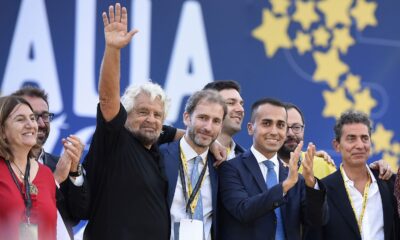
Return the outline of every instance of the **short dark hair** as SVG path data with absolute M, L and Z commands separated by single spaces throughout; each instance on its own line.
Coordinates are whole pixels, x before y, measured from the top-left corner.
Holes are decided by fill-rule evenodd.
M 371 135 L 371 129 L 372 129 L 371 125 L 371 121 L 368 116 L 364 113 L 359 111 L 353 110 L 343 112 L 340 117 L 336 122 L 334 128 L 335 138 L 337 142 L 340 142 L 340 139 L 342 135 L 342 130 L 344 125 L 348 124 L 359 123 L 366 125 L 368 128 L 368 133 L 370 137 Z
M 294 104 L 289 102 L 286 102 L 284 103 L 286 110 L 294 109 L 300 114 L 303 124 L 305 124 L 305 119 L 303 114 L 299 107 Z
M 217 91 L 208 89 L 206 90 L 201 90 L 194 93 L 190 96 L 186 103 L 185 108 L 185 112 L 192 114 L 194 111 L 199 102 L 203 100 L 207 102 L 216 103 L 222 106 L 224 111 L 223 118 L 224 119 L 227 113 L 227 108 L 225 102 L 221 96 Z
M 27 86 L 24 86 L 10 95 L 15 96 L 23 97 L 26 96 L 33 97 L 37 97 L 43 99 L 49 107 L 48 100 L 48 94 L 42 89 L 38 87 L 30 85 L 25 85 Z
M 240 93 L 241 89 L 239 83 L 233 80 L 222 80 L 218 81 L 215 81 L 211 82 L 204 86 L 203 90 L 210 89 L 211 89 L 215 90 L 219 92 L 223 90 L 230 89 L 234 89 Z
M 253 103 L 251 109 L 251 122 L 254 123 L 255 118 L 255 114 L 259 106 L 266 104 L 269 104 L 277 107 L 281 107 L 284 108 L 287 115 L 287 111 L 284 103 L 277 99 L 271 98 L 262 98 Z

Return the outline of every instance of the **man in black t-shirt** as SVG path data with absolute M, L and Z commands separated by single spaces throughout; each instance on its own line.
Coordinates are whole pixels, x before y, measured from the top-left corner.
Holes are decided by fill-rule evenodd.
M 91 206 L 88 224 L 84 234 L 84 239 L 153 239 L 157 240 L 168 239 L 170 235 L 169 212 L 166 199 L 167 185 L 163 164 L 156 144 L 161 132 L 166 113 L 167 103 L 166 95 L 159 85 L 148 82 L 140 86 L 131 86 L 127 88 L 123 96 L 119 97 L 120 89 L 120 50 L 127 45 L 137 30 L 127 31 L 127 11 L 118 4 L 109 7 L 109 14 L 103 13 L 104 31 L 106 44 L 100 76 L 99 87 L 99 103 L 97 113 L 97 124 L 88 155 L 85 160 L 85 167 L 91 192 Z

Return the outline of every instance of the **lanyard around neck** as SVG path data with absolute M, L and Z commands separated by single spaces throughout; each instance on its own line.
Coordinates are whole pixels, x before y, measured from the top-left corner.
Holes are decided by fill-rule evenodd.
M 27 219 L 28 224 L 30 220 L 30 211 L 32 207 L 32 204 L 30 192 L 30 185 L 29 181 L 30 173 L 30 161 L 28 157 L 23 181 L 24 183 L 25 193 L 23 192 L 15 174 L 11 166 L 11 165 L 10 161 L 4 160 L 6 163 L 9 171 L 13 179 L 13 180 L 17 187 L 24 201 L 25 207 L 25 215 Z
M 348 188 L 345 182 L 345 175 L 343 167 L 343 165 L 340 166 L 340 171 L 342 175 L 343 180 L 347 195 L 349 200 L 355 216 L 357 220 L 357 222 L 359 229 L 361 235 L 362 231 L 362 223 L 365 213 L 367 203 L 368 199 L 368 195 L 371 182 L 371 177 L 369 177 L 367 182 L 364 188 L 363 197 L 362 207 L 361 212 L 359 217 L 357 219 L 357 214 Z
M 199 196 L 199 191 L 203 182 L 208 163 L 208 158 L 206 161 L 204 165 L 200 175 L 194 189 L 193 189 L 188 172 L 187 160 L 183 152 L 181 147 L 180 146 L 181 155 L 179 169 L 180 176 L 184 197 L 187 203 L 186 206 L 186 212 L 188 212 L 192 218 L 192 214 L 193 215 L 198 202 Z M 188 192 L 186 189 L 186 178 L 188 183 L 187 182 L 188 188 Z

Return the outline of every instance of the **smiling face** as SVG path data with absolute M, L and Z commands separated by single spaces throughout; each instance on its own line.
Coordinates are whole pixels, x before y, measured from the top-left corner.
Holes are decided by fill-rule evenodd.
M 201 99 L 191 114 L 187 112 L 184 113 L 184 122 L 187 127 L 186 134 L 186 139 L 196 152 L 201 153 L 205 151 L 215 140 L 218 136 L 221 131 L 222 127 L 222 123 L 224 114 L 223 106 L 218 103 L 208 102 Z
M 368 128 L 365 124 L 361 123 L 352 123 L 350 124 L 344 124 L 342 128 L 342 133 L 339 141 L 335 140 L 334 139 L 333 143 L 335 150 L 341 154 L 343 163 L 345 165 L 351 167 L 365 166 L 369 156 L 371 148 L 371 141 Z
M 39 115 L 44 113 L 48 113 L 49 111 L 49 107 L 45 100 L 39 97 L 31 96 L 21 96 L 31 105 L 34 112 L 34 113 Z M 41 118 L 40 117 L 37 121 L 38 126 L 37 141 L 39 146 L 43 147 L 49 135 L 50 131 L 50 122 L 46 122 Z
M 303 129 L 302 131 L 298 133 L 294 133 L 292 129 L 288 128 L 286 139 L 284 143 L 284 144 L 280 150 L 280 152 L 284 152 L 289 158 L 290 156 L 290 152 L 293 152 L 297 146 L 304 138 L 304 133 Z M 294 108 L 291 108 L 287 110 L 288 117 L 287 122 L 288 127 L 299 126 L 303 126 L 304 124 L 301 117 L 300 113 Z
M 255 113 L 254 121 L 248 124 L 248 133 L 253 136 L 253 146 L 261 153 L 266 157 L 269 158 L 273 157 L 281 147 L 285 141 L 287 128 L 287 114 L 285 108 L 266 103 L 259 106 L 258 107 Z
M 127 119 L 126 126 L 142 143 L 145 147 L 150 148 L 158 139 L 160 135 L 164 118 L 164 106 L 162 102 L 159 97 L 155 97 L 154 101 L 150 98 L 149 94 L 144 93 L 140 93 L 135 99 L 135 104 L 133 108 L 129 114 Z
M 10 149 L 15 150 L 23 148 L 31 149 L 35 145 L 37 140 L 37 136 L 38 126 L 34 114 L 28 105 L 22 104 L 18 104 L 12 111 L 5 122 L 4 127 L 4 136 L 7 142 L 10 146 Z
M 225 101 L 227 108 L 227 114 L 223 122 L 223 127 L 222 132 L 223 132 L 231 136 L 240 131 L 242 123 L 244 116 L 243 100 L 238 91 L 234 89 L 225 89 L 220 91 L 219 92 L 219 93 Z

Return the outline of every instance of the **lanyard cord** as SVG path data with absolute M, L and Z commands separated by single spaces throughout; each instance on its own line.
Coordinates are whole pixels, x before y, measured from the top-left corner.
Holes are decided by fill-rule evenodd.
M 27 161 L 24 178 L 23 181 L 24 181 L 25 193 L 23 192 L 15 174 L 13 170 L 12 169 L 10 161 L 4 160 L 6 163 L 9 171 L 13 179 L 13 180 L 21 194 L 23 198 L 25 206 L 25 215 L 27 219 L 27 222 L 30 223 L 30 211 L 32 207 L 32 204 L 30 192 L 30 185 L 29 181 L 30 173 L 30 161 L 28 157 Z
M 367 203 L 368 199 L 368 194 L 371 182 L 371 178 L 369 177 L 368 181 L 365 186 L 364 189 L 362 207 L 361 212 L 359 217 L 357 219 L 357 214 L 352 200 L 350 194 L 349 190 L 345 182 L 344 183 L 347 195 L 349 200 L 355 216 L 357 220 L 358 228 L 359 226 L 360 236 L 362 233 L 362 223 L 365 213 Z M 340 168 L 343 180 L 345 175 L 344 174 L 343 165 L 341 165 Z
M 192 188 L 192 184 L 187 173 L 188 172 L 188 168 L 186 158 L 181 147 L 181 160 L 179 166 L 179 171 L 184 197 L 187 203 L 186 206 L 186 212 L 190 214 L 191 219 L 197 205 L 199 196 L 199 191 L 203 182 L 208 163 L 208 159 L 206 160 L 205 165 L 204 165 L 198 180 L 193 190 Z M 188 184 L 188 192 L 186 189 L 186 175 L 188 180 L 187 186 Z

